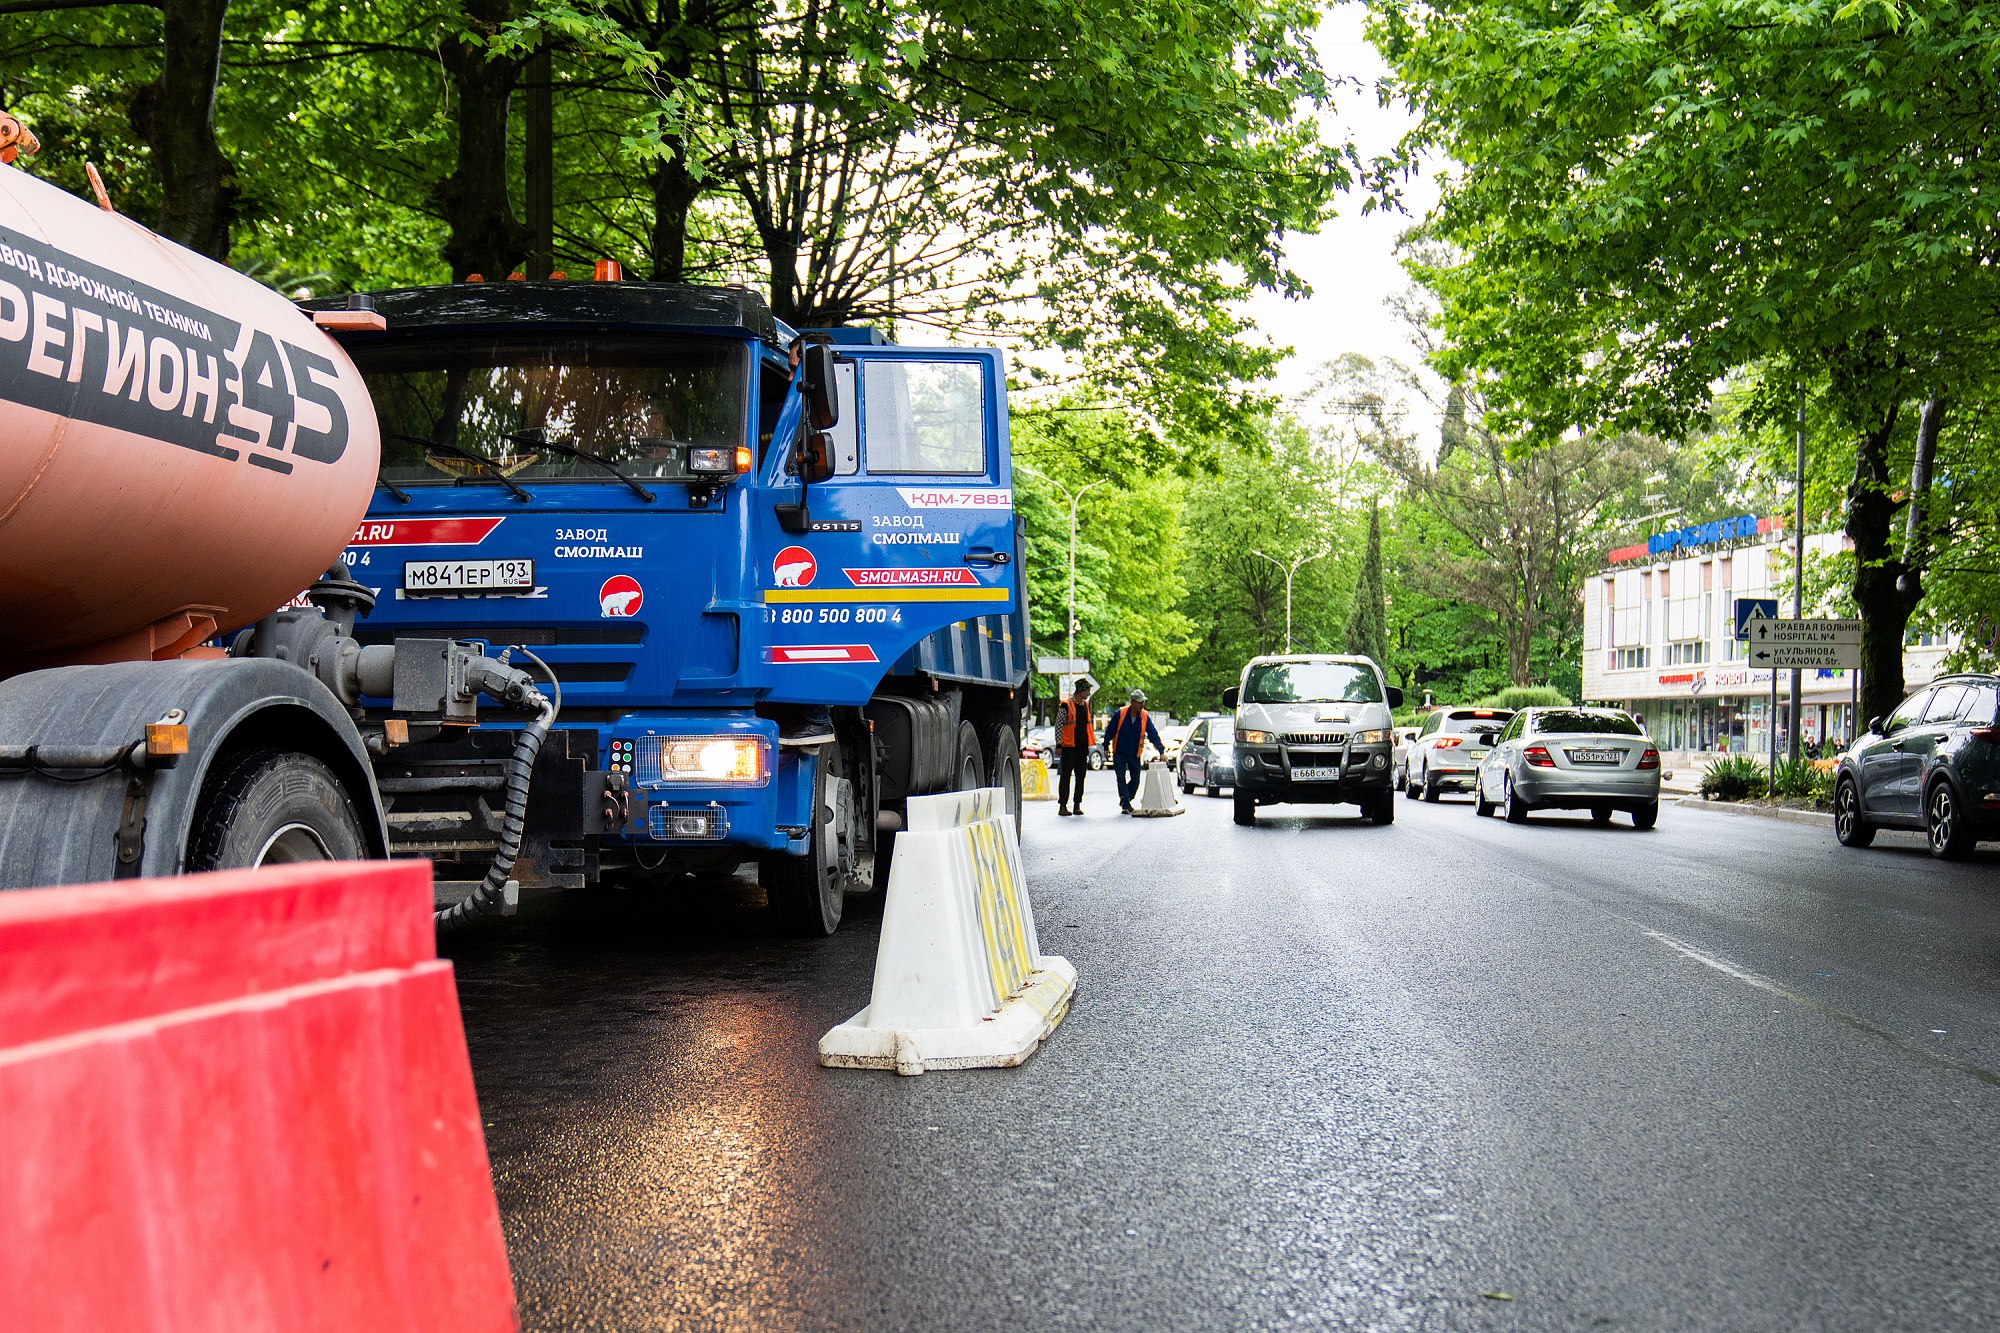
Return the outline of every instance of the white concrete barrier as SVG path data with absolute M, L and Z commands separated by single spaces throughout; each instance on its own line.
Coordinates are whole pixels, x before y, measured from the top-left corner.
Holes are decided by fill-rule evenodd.
M 1041 955 L 1014 826 L 1000 788 L 910 798 L 905 828 L 896 839 L 870 1004 L 823 1036 L 818 1048 L 822 1066 L 896 1069 L 902 1075 L 944 1069 L 1018 1065 L 1034 1052 L 1067 1014 L 1077 973 L 1065 958 Z
M 1186 809 L 1179 804 L 1172 768 L 1162 759 L 1153 763 L 1144 770 L 1139 800 L 1132 812 L 1137 817 L 1168 817 L 1182 814 Z

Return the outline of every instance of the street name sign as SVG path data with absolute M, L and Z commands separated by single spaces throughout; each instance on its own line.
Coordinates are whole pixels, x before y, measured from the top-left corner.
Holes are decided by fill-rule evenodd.
M 1863 621 L 1856 619 L 1814 619 L 1782 620 L 1773 618 L 1753 617 L 1745 622 L 1743 637 L 1754 645 L 1817 645 L 1834 644 L 1858 646 L 1861 641 Z
M 1740 640 L 1746 638 L 1745 630 L 1746 624 L 1752 618 L 1776 620 L 1778 612 L 1778 599 L 1735 598 L 1734 603 L 1734 613 L 1735 637 Z
M 1046 674 L 1078 674 L 1087 673 L 1090 669 L 1090 661 L 1086 658 L 1074 658 L 1040 657 L 1037 661 L 1037 671 Z
M 1814 670 L 1819 669 L 1858 669 L 1861 664 L 1860 644 L 1856 643 L 1784 643 L 1761 645 L 1752 642 L 1748 659 L 1758 668 Z

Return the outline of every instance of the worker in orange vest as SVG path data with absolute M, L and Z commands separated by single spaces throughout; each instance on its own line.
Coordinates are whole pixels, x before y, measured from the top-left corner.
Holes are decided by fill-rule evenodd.
M 1163 759 L 1165 754 L 1164 744 L 1144 707 L 1146 697 L 1143 691 L 1135 688 L 1131 691 L 1127 705 L 1112 716 L 1106 725 L 1104 744 L 1112 759 L 1122 813 L 1130 814 L 1141 781 L 1141 755 L 1148 738 Z
M 1094 743 L 1090 702 L 1092 686 L 1088 678 L 1079 678 L 1074 685 L 1072 697 L 1062 703 L 1057 735 L 1059 774 L 1058 785 L 1059 815 L 1082 815 L 1081 803 L 1090 752 Z M 1074 796 L 1071 800 L 1071 778 L 1074 777 Z

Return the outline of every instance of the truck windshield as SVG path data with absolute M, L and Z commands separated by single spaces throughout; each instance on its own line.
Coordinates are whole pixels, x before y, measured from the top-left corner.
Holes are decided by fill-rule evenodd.
M 1253 703 L 1356 702 L 1380 702 L 1382 696 L 1376 675 L 1370 668 L 1354 664 L 1319 662 L 1281 662 L 1252 666 L 1242 693 L 1242 701 Z
M 682 477 L 688 448 L 745 446 L 750 360 L 749 346 L 726 338 L 611 338 L 455 339 L 354 350 L 382 429 L 382 476 L 401 485 L 492 479 L 489 469 L 453 453 L 453 449 L 480 455 L 513 479 L 619 482 L 605 468 L 586 460 L 534 447 L 538 437 L 603 457 L 633 477 Z

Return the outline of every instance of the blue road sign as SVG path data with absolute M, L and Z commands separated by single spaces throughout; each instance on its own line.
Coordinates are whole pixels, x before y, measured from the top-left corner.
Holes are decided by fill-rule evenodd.
M 1755 618 L 1774 620 L 1778 618 L 1778 599 L 1738 598 L 1734 602 L 1734 637 L 1740 641 L 1746 638 L 1746 621 Z

